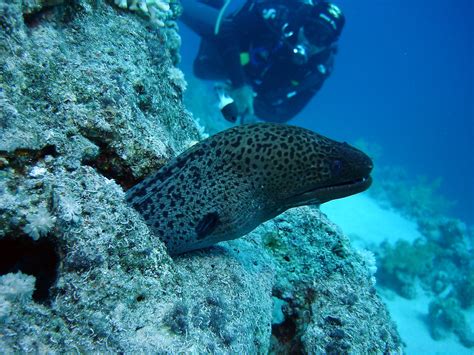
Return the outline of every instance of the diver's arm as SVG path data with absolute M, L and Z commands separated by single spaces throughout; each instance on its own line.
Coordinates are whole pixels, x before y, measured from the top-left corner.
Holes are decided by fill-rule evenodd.
M 199 1 L 195 0 L 180 0 L 183 8 L 183 12 L 180 18 L 180 20 L 190 28 L 194 32 L 200 36 L 208 38 L 214 36 L 215 24 L 219 15 L 219 10 L 213 7 Z
M 319 91 L 323 85 L 325 81 L 331 74 L 333 70 L 334 58 L 334 50 L 330 49 L 327 57 L 325 61 L 321 63 L 316 62 L 312 63 L 308 74 L 297 86 L 285 88 L 274 94 L 275 97 L 292 102 L 296 105 L 296 103 L 303 106 L 307 103 L 307 101 Z M 305 102 L 301 97 L 308 98 Z
M 312 82 L 308 76 L 308 81 L 296 88 L 288 88 L 266 93 L 260 93 L 255 100 L 255 112 L 257 116 L 265 120 L 277 122 L 285 122 L 291 119 L 299 113 L 317 93 L 321 88 L 325 79 L 313 77 L 312 75 Z
M 287 99 L 285 103 L 281 105 L 280 110 L 283 113 L 287 116 L 292 118 L 293 117 L 300 112 L 317 93 L 321 87 L 322 83 L 318 88 L 314 88 L 310 90 L 303 91 L 288 99 Z
M 230 80 L 231 80 L 233 88 L 239 88 L 245 85 L 247 81 L 240 59 L 241 44 L 243 40 L 244 36 L 258 36 L 262 29 L 261 20 L 255 11 L 248 11 L 245 7 L 243 10 L 234 15 L 224 19 L 220 25 L 219 32 L 215 37 L 216 42 L 220 50 Z
M 240 57 L 239 38 L 233 34 L 228 34 L 230 35 L 221 36 L 218 40 L 217 44 L 223 59 L 224 66 L 230 80 L 234 88 L 238 88 L 244 86 L 247 80 L 240 61 Z
M 293 90 L 291 88 L 281 93 L 281 101 L 280 110 L 285 113 L 286 116 L 293 117 L 305 107 L 308 103 L 319 91 L 330 74 L 332 69 L 332 61 L 330 66 L 325 66 L 317 68 L 309 75 Z

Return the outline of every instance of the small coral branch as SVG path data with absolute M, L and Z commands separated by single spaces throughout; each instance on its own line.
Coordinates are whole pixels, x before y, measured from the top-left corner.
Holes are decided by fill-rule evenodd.
M 164 0 L 114 0 L 115 4 L 119 7 L 124 9 L 128 9 L 134 11 L 139 11 L 145 15 L 150 17 L 151 21 L 161 27 L 165 26 L 164 21 L 168 16 L 170 12 L 170 6 L 168 1 Z
M 51 215 L 48 210 L 44 207 L 40 207 L 36 214 L 29 215 L 26 217 L 27 223 L 23 229 L 25 233 L 29 235 L 33 240 L 37 240 L 41 237 L 49 233 L 52 229 L 56 220 L 56 218 Z

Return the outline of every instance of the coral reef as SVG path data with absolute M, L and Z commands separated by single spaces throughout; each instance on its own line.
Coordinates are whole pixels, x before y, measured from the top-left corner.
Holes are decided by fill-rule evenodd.
M 443 299 L 436 299 L 429 304 L 428 324 L 431 336 L 437 340 L 445 338 L 450 332 L 454 332 L 458 337 L 462 344 L 467 347 L 474 347 L 474 333 L 470 325 L 467 321 L 459 306 L 459 304 L 455 298 L 445 298 Z
M 424 177 L 412 178 L 405 169 L 376 163 L 373 186 L 369 192 L 381 206 L 395 209 L 402 212 L 408 218 L 415 221 L 423 238 L 410 242 L 403 240 L 392 242 L 386 241 L 374 249 L 377 257 L 377 281 L 379 286 L 389 288 L 406 298 L 413 299 L 417 297 L 420 289 L 430 297 L 431 301 L 426 320 L 432 338 L 441 339 L 454 333 L 465 347 L 473 347 L 473 332 L 467 320 L 465 311 L 474 305 L 474 229 L 456 218 L 446 217 L 446 215 L 455 204 L 440 193 L 441 179 L 430 181 Z M 368 152 L 377 160 L 383 154 L 379 146 L 361 139 L 356 145 Z
M 423 176 L 411 177 L 404 168 L 396 166 L 383 166 L 376 164 L 377 168 L 374 178 L 374 183 L 370 191 L 371 195 L 382 203 L 401 211 L 410 218 L 418 219 L 427 216 L 435 216 L 440 217 L 450 211 L 456 203 L 448 199 L 439 192 L 442 182 L 441 178 L 430 180 Z
M 457 290 L 457 294 L 461 307 L 466 309 L 474 306 L 474 270 L 471 269 L 460 281 L 456 288 Z
M 171 259 L 159 239 L 152 235 L 137 212 L 124 202 L 124 190 L 201 138 L 197 125 L 182 104 L 184 83 L 176 67 L 180 42 L 172 18 L 180 12 L 178 6 L 172 6 L 163 27 L 152 25 L 149 19 L 121 9 L 111 2 L 88 0 L 62 2 L 27 12 L 21 0 L 0 0 L 0 244 L 0 353 L 31 352 L 166 352 L 267 353 L 269 349 L 298 350 L 306 352 L 396 352 L 401 345 L 395 329 L 374 290 L 371 267 L 361 255 L 352 251 L 348 239 L 317 210 L 306 208 L 290 211 L 262 226 L 246 237 L 206 250 Z M 275 297 L 282 301 L 272 327 Z
M 377 275 L 377 279 L 380 285 L 394 290 L 404 297 L 409 298 L 415 298 L 418 284 L 431 294 L 433 300 L 430 304 L 427 324 L 434 339 L 441 339 L 451 332 L 455 333 L 462 344 L 468 347 L 474 346 L 474 336 L 469 324 L 466 320 L 463 310 L 473 307 L 474 297 L 474 257 L 474 232 L 463 223 L 458 220 L 449 218 L 434 218 L 429 215 L 417 221 L 425 238 L 411 243 L 404 241 L 398 241 L 393 245 L 386 242 L 381 245 L 377 252 L 379 265 Z
M 416 282 L 417 278 L 426 278 L 430 276 L 438 253 L 440 252 L 440 248 L 433 244 L 424 242 L 419 240 L 412 244 L 403 240 L 398 240 L 393 246 L 385 241 L 381 246 L 382 251 L 378 258 L 379 262 L 377 278 L 381 286 L 387 286 L 394 289 L 402 296 L 411 299 L 416 297 Z
M 412 243 L 400 240 L 393 245 L 387 242 L 383 243 L 377 251 L 379 265 L 377 277 L 381 285 L 387 286 L 395 290 L 403 296 L 409 298 L 415 297 L 416 281 L 421 281 L 424 288 L 430 290 L 433 294 L 438 295 L 448 291 L 456 297 L 464 309 L 472 306 L 472 277 L 474 269 L 473 248 L 474 235 L 473 231 L 468 229 L 465 224 L 455 219 L 446 218 L 438 219 L 427 219 L 420 223 L 420 229 L 425 238 L 421 240 L 417 240 Z

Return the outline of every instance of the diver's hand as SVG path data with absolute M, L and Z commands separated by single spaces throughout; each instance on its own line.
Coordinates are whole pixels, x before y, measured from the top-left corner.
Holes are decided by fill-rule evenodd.
M 241 116 L 245 116 L 246 114 L 250 115 L 254 115 L 254 109 L 253 105 L 255 93 L 250 85 L 244 85 L 244 86 L 237 88 L 232 91 L 231 95 L 234 100 L 237 107 L 238 111 Z

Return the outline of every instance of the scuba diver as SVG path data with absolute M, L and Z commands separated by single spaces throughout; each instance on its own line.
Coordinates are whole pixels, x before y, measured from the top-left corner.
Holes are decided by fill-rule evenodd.
M 181 20 L 201 37 L 200 47 L 193 68 L 195 76 L 201 79 L 223 82 L 217 88 L 220 99 L 221 110 L 225 118 L 234 123 L 239 116 L 242 120 L 247 115 L 254 115 L 263 120 L 277 122 L 285 122 L 293 118 L 310 100 L 319 90 L 332 71 L 334 55 L 337 51 L 337 42 L 345 22 L 344 16 L 338 7 L 326 1 L 313 2 L 312 0 L 182 0 L 183 10 Z

